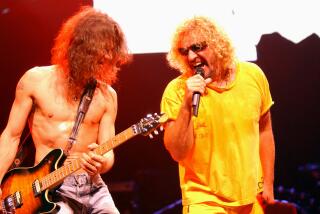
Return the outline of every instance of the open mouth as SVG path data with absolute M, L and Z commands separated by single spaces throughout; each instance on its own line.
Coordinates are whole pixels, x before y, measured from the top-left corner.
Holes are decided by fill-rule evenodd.
M 195 64 L 194 63 L 193 68 L 197 68 L 202 67 L 202 68 L 207 64 L 203 62 L 200 62 Z

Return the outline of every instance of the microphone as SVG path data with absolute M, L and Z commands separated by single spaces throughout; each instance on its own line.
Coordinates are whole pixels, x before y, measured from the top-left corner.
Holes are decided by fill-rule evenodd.
M 197 117 L 198 115 L 198 111 L 200 99 L 201 94 L 199 93 L 201 92 L 194 92 L 193 95 L 192 99 L 193 115 Z M 203 68 L 198 66 L 199 67 L 195 67 L 195 74 L 199 74 L 203 77 L 204 76 L 204 72 Z

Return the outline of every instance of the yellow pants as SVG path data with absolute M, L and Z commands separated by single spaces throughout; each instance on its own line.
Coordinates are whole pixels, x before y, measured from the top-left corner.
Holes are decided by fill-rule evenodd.
M 264 212 L 261 206 L 257 200 L 256 199 L 255 203 L 247 205 L 234 207 L 227 207 L 219 205 L 215 203 L 195 204 L 194 204 L 183 206 L 183 214 L 263 214 Z

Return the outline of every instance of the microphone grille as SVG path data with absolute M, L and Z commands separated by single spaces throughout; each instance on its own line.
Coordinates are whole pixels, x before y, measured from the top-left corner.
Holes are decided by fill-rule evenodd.
M 199 75 L 204 76 L 204 69 L 202 67 L 198 66 L 199 67 L 195 67 L 195 74 L 201 74 Z

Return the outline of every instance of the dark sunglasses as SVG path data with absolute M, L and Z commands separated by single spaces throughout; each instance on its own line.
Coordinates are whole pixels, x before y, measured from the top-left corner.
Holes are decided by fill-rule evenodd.
M 188 55 L 189 51 L 190 50 L 194 52 L 195 53 L 202 51 L 207 48 L 207 44 L 206 42 L 203 42 L 199 43 L 193 44 L 186 48 L 179 48 L 178 50 L 181 55 L 186 56 Z

